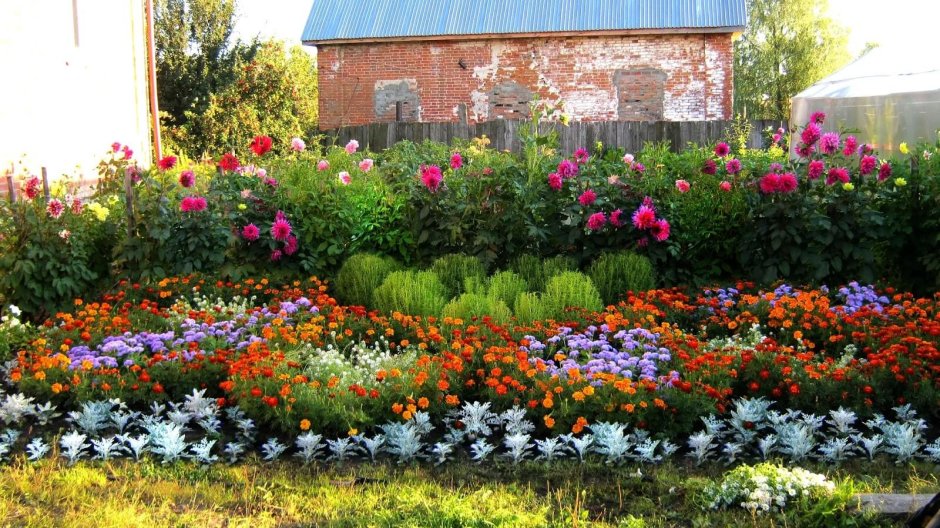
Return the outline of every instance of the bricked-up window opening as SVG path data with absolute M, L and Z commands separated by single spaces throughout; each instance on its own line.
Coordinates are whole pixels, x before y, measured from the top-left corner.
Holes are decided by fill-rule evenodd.
M 415 122 L 419 120 L 419 108 L 420 102 L 417 90 L 417 82 L 411 79 L 396 81 L 380 81 L 376 83 L 374 98 L 375 113 L 376 121 L 381 122 L 396 121 L 397 108 L 399 104 L 401 109 L 400 120 L 404 122 Z
M 667 76 L 663 71 L 650 68 L 645 69 L 619 70 L 614 73 L 614 83 L 616 87 L 618 100 L 618 119 L 625 121 L 662 121 L 664 114 L 664 103 L 665 83 Z
M 524 119 L 529 117 L 529 104 L 533 99 L 533 92 L 524 86 L 514 82 L 506 82 L 494 87 L 489 93 L 489 119 L 495 119 L 499 118 L 508 119 Z

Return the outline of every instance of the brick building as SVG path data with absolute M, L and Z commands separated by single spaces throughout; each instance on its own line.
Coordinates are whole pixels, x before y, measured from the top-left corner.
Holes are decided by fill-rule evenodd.
M 576 120 L 674 121 L 731 119 L 732 115 L 732 42 L 735 34 L 743 31 L 746 20 L 745 0 L 361 0 L 353 4 L 340 0 L 315 0 L 303 35 L 304 44 L 316 45 L 319 69 L 320 124 L 323 129 L 396 120 L 426 122 L 467 120 L 471 122 L 525 117 L 532 97 L 564 101 L 566 111 Z

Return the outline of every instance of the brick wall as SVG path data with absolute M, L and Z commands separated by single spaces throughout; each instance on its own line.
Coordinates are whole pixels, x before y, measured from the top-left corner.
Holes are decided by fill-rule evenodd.
M 584 121 L 615 120 L 667 120 L 672 121 L 729 119 L 732 115 L 732 40 L 730 34 L 668 34 L 652 35 L 533 38 L 324 45 L 318 47 L 320 95 L 320 122 L 323 129 L 393 120 L 396 100 L 402 102 L 403 121 L 457 121 L 465 113 L 471 123 L 503 117 L 518 117 L 531 97 L 564 101 L 571 118 Z

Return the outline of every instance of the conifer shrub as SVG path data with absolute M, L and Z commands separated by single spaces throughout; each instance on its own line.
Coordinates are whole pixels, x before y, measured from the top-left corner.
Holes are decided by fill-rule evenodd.
M 334 287 L 337 300 L 346 305 L 360 305 L 373 308 L 373 293 L 383 282 L 390 273 L 401 269 L 401 265 L 390 257 L 367 253 L 359 253 L 351 256 L 346 260 L 338 272 Z
M 591 312 L 601 311 L 604 306 L 599 293 L 590 278 L 583 273 L 572 271 L 566 271 L 554 276 L 548 281 L 542 301 L 547 317 L 557 319 L 563 319 L 567 308 L 581 308 Z
M 486 275 L 486 269 L 482 262 L 476 257 L 460 254 L 448 254 L 439 258 L 432 264 L 431 269 L 440 279 L 446 290 L 448 299 L 455 297 L 463 293 L 466 279 L 474 277 L 484 279 Z
M 519 275 L 511 271 L 500 271 L 492 276 L 489 280 L 486 292 L 488 297 L 502 301 L 507 306 L 512 306 L 519 294 L 528 291 L 529 287 L 527 281 Z
M 590 265 L 588 273 L 599 292 L 604 303 L 609 305 L 618 303 L 627 291 L 645 291 L 655 287 L 655 275 L 651 261 L 647 257 L 631 252 L 624 251 L 620 252 L 603 254 Z
M 543 291 L 548 280 L 559 273 L 577 270 L 577 262 L 571 257 L 560 255 L 551 258 L 545 259 L 529 254 L 522 254 L 511 263 L 511 270 L 519 274 L 528 284 L 530 291 Z
M 439 316 L 447 301 L 446 290 L 437 275 L 430 271 L 417 271 L 397 271 L 390 273 L 375 291 L 373 297 L 375 308 L 386 313 L 397 311 L 407 315 Z
M 539 294 L 532 292 L 523 292 L 518 294 L 514 302 L 513 307 L 514 314 L 517 320 L 521 324 L 529 324 L 546 318 L 546 312 L 544 308 Z
M 512 315 L 511 311 L 503 301 L 480 294 L 476 293 L 465 293 L 448 303 L 443 310 L 443 316 L 458 318 L 468 321 L 475 317 L 481 319 L 486 316 L 489 316 L 493 322 L 501 324 L 509 321 Z

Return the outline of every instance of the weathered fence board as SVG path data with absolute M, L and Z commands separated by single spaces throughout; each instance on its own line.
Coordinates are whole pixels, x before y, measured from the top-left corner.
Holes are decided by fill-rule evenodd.
M 569 154 L 582 147 L 591 148 L 597 141 L 633 152 L 640 150 L 646 142 L 669 142 L 673 150 L 678 151 L 689 143 L 704 144 L 712 143 L 722 139 L 733 121 L 639 122 L 612 121 L 608 122 L 573 122 L 567 127 L 557 123 L 542 123 L 539 129 L 544 132 L 553 129 L 558 131 L 562 153 Z M 459 122 L 435 123 L 389 122 L 347 127 L 324 131 L 326 135 L 334 138 L 337 144 L 344 145 L 351 139 L 357 139 L 362 147 L 375 151 L 381 151 L 402 140 L 417 142 L 428 140 L 449 143 L 455 138 L 468 139 L 485 135 L 491 140 L 490 147 L 500 150 L 521 151 L 521 144 L 518 136 L 519 128 L 529 126 L 525 121 L 495 120 L 468 124 Z M 766 128 L 788 127 L 785 121 L 751 121 L 752 130 L 748 145 L 754 149 L 763 146 L 762 131 Z

